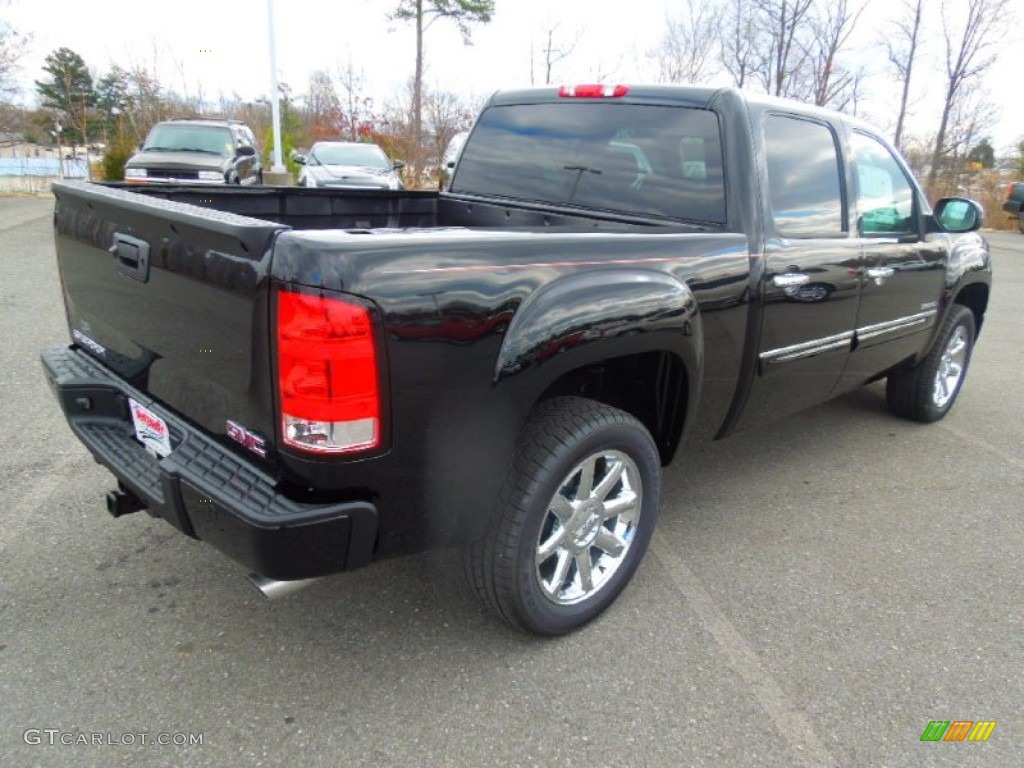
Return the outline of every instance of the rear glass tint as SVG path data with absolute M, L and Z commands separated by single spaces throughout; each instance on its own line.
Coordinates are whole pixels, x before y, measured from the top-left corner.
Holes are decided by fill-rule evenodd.
M 522 200 L 718 224 L 725 224 L 725 199 L 721 142 L 716 114 L 702 109 L 587 102 L 492 107 L 483 113 L 462 153 L 451 188 L 456 193 L 495 195 Z

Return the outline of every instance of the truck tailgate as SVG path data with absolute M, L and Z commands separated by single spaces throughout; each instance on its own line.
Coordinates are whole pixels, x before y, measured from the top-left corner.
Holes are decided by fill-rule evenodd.
M 216 435 L 223 435 L 228 419 L 271 438 L 274 433 L 269 330 L 269 264 L 273 239 L 287 226 L 152 198 L 84 182 L 54 183 L 56 246 L 72 341 L 137 388 Z

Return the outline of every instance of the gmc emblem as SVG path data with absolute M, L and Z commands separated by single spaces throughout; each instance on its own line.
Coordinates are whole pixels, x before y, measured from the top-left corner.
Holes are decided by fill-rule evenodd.
M 226 423 L 226 433 L 229 438 L 240 444 L 261 458 L 266 458 L 266 451 L 264 439 L 246 429 L 245 427 L 228 419 Z

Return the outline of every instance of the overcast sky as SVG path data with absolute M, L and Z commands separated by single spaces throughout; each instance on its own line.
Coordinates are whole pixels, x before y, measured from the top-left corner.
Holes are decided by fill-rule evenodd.
M 35 99 L 33 81 L 40 78 L 44 56 L 62 45 L 80 53 L 97 76 L 109 71 L 112 64 L 146 66 L 174 89 L 213 100 L 221 93 L 251 99 L 269 93 L 267 0 L 182 0 L 154 3 L 143 0 L 12 0 L 0 13 L 18 31 L 32 34 L 31 52 L 22 62 L 23 100 L 29 103 Z M 593 0 L 497 0 L 494 22 L 474 28 L 473 45 L 466 48 L 453 24 L 440 21 L 426 33 L 429 84 L 478 99 L 497 89 L 531 84 L 531 58 L 537 83 L 543 83 L 543 47 L 548 29 L 555 29 L 554 40 L 566 45 L 578 39 L 572 55 L 555 68 L 555 82 L 611 81 L 632 82 L 653 81 L 655 70 L 647 54 L 662 36 L 667 16 L 684 8 L 683 0 L 629 0 L 620 4 Z M 310 70 L 337 71 L 351 61 L 356 70 L 363 70 L 377 104 L 383 105 L 412 76 L 415 40 L 411 25 L 386 21 L 395 0 L 275 0 L 279 76 L 299 94 L 305 89 Z M 1024 100 L 1020 94 L 1020 58 L 1021 33 L 1003 44 L 1004 52 L 983 85 L 1001 109 L 1001 119 L 992 141 L 1001 150 L 1024 136 Z M 896 6 L 891 0 L 875 0 L 858 31 L 858 55 L 875 67 L 884 64 L 884 54 L 876 47 L 886 28 L 880 15 Z M 864 102 L 865 117 L 885 129 L 896 120 L 890 106 L 897 104 L 890 75 L 870 80 L 874 97 Z M 934 133 L 942 83 L 921 81 L 911 131 Z M 942 54 L 936 43 L 930 53 L 936 65 Z M 933 19 L 932 35 L 939 36 L 938 19 Z M 949 0 L 954 7 L 967 0 Z

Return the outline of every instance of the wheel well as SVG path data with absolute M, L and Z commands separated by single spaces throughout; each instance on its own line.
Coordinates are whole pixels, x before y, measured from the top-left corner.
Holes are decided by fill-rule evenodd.
M 570 395 L 585 397 L 626 411 L 642 422 L 651 434 L 658 448 L 663 466 L 670 462 L 678 446 L 686 418 L 689 384 L 684 365 L 676 355 L 668 352 L 646 352 L 639 354 L 614 358 L 567 373 L 550 385 L 538 399 L 538 403 L 554 397 Z
M 975 322 L 975 333 L 976 337 L 980 332 L 989 297 L 989 286 L 977 283 L 965 286 L 955 298 L 955 303 L 960 304 L 969 308 L 974 316 Z

